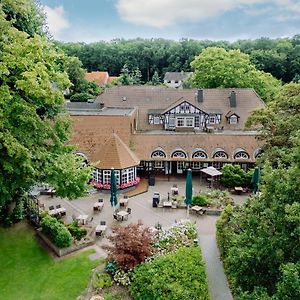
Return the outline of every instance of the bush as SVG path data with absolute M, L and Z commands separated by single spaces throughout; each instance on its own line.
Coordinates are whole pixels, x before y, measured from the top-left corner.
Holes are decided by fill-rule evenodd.
M 192 203 L 192 205 L 206 206 L 209 203 L 206 197 L 204 196 L 206 195 L 198 194 L 200 195 L 193 196 Z
M 94 280 L 93 281 L 93 288 L 95 289 L 99 288 L 101 289 L 111 287 L 113 284 L 113 282 L 109 274 L 103 273 L 96 273 L 96 276 Z
M 18 200 L 20 201 L 17 201 L 11 217 L 13 221 L 15 223 L 20 221 L 24 219 L 26 215 L 25 209 L 24 207 L 24 203 L 22 199 Z
M 112 246 L 104 246 L 103 248 L 109 251 L 109 257 L 116 262 L 118 266 L 125 270 L 129 270 L 133 268 L 137 265 L 145 260 L 152 252 L 152 248 L 151 244 L 152 238 L 152 234 L 148 228 L 143 228 L 141 223 L 137 224 L 130 224 L 126 226 L 117 225 L 112 228 L 114 234 L 108 237 L 111 242 Z
M 64 248 L 70 246 L 72 241 L 72 237 L 70 233 L 64 225 L 55 218 L 54 218 L 50 216 L 45 216 L 42 220 L 41 224 L 42 228 L 42 230 L 50 239 L 56 246 L 60 248 Z
M 87 102 L 88 99 L 94 98 L 94 96 L 88 93 L 77 93 L 75 94 L 70 97 L 70 101 L 73 102 Z
M 221 175 L 220 183 L 225 187 L 231 188 L 237 186 L 241 186 L 245 187 L 246 186 L 250 186 L 251 182 L 251 178 L 254 170 L 250 170 L 247 172 L 240 167 L 239 165 L 225 164 L 222 168 L 222 177 Z
M 194 223 L 188 221 L 184 221 L 186 222 L 181 222 L 166 230 L 161 230 L 154 240 L 154 246 L 159 254 L 170 253 L 168 252 L 174 251 L 184 246 L 188 246 L 193 244 L 193 240 L 197 237 L 197 231 Z
M 177 300 L 192 300 L 190 299 L 204 300 L 209 299 L 207 282 L 204 265 L 202 261 L 200 248 L 192 246 L 193 247 L 183 247 L 174 253 L 158 257 L 151 261 L 143 263 L 135 268 L 132 275 L 132 282 L 130 288 L 130 292 L 133 298 L 137 300 L 153 299 L 160 300 Z
M 77 221 L 74 221 L 74 222 L 68 225 L 67 228 L 68 230 L 75 239 L 79 241 L 80 240 L 87 234 L 87 230 L 84 228 L 80 228 Z

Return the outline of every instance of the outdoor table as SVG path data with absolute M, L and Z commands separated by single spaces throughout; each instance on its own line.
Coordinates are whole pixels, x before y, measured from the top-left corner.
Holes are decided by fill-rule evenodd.
M 121 217 L 122 222 L 124 219 L 124 217 L 128 216 L 128 212 L 123 210 L 120 211 L 116 214 L 120 217 Z
M 66 215 L 66 208 L 62 207 L 56 209 L 57 214 L 62 215 L 60 216 Z
M 93 210 L 95 211 L 96 210 L 101 211 L 104 205 L 104 203 L 102 202 L 95 202 L 93 206 Z
M 99 236 L 97 235 L 101 236 L 106 230 L 107 229 L 107 225 L 98 225 L 95 230 L 96 235 Z
M 196 205 L 192 207 L 191 210 L 196 212 L 197 213 L 198 213 L 203 210 L 203 208 L 199 206 Z
M 53 210 L 49 210 L 48 213 L 50 216 L 57 216 L 59 214 L 57 210 L 55 209 L 51 209 Z
M 178 187 L 171 187 L 171 194 L 174 195 L 178 195 Z
M 241 187 L 235 187 L 234 189 L 237 194 L 241 194 L 243 192 L 243 188 Z
M 120 202 L 120 206 L 127 206 L 128 204 L 128 198 L 124 198 L 120 199 L 119 204 Z
M 163 203 L 163 207 L 167 207 L 171 208 L 172 206 L 172 202 L 170 201 L 164 201 Z
M 78 222 L 83 225 L 85 225 L 87 223 L 88 215 L 79 215 L 77 218 Z

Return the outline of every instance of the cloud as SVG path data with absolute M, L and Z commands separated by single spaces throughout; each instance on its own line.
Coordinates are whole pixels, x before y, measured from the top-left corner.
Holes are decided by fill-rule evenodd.
M 64 9 L 62 5 L 52 8 L 47 5 L 43 7 L 46 14 L 48 27 L 50 32 L 53 36 L 53 37 L 58 39 L 63 31 L 68 28 L 69 28 L 70 25 L 65 15 L 65 13 Z
M 154 27 L 161 28 L 179 23 L 194 22 L 200 21 L 220 15 L 235 8 L 248 7 L 253 4 L 268 2 L 267 0 L 209 0 L 211 1 L 203 0 L 184 0 L 186 1 L 178 0 L 148 0 L 144 1 L 138 0 L 117 0 L 116 7 L 119 14 L 123 20 L 140 25 L 146 25 Z
M 249 15 L 262 15 L 268 12 L 278 21 L 286 21 L 300 19 L 300 0 L 208 0 L 148 0 L 144 1 L 138 0 L 117 0 L 116 5 L 117 10 L 122 20 L 139 25 L 145 25 L 158 28 L 162 28 L 180 23 L 194 23 L 217 17 L 227 12 L 238 9 Z

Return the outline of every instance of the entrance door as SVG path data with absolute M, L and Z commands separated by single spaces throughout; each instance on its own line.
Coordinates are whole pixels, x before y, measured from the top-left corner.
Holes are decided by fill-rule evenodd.
M 182 174 L 183 172 L 184 166 L 184 162 L 182 161 L 178 161 L 177 164 L 177 174 Z

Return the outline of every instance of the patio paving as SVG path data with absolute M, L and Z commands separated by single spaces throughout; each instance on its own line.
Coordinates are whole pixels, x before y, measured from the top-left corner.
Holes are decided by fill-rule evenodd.
M 209 289 L 212 300 L 231 300 L 232 296 L 224 272 L 222 263 L 219 257 L 219 251 L 216 242 L 216 229 L 215 224 L 218 216 L 187 214 L 187 209 L 180 209 L 152 207 L 152 197 L 155 191 L 159 193 L 161 198 L 166 198 L 173 184 L 177 184 L 179 191 L 179 195 L 185 195 L 185 178 L 173 179 L 169 181 L 160 181 L 156 180 L 155 186 L 149 186 L 148 191 L 144 193 L 130 198 L 128 206 L 133 210 L 126 221 L 120 222 L 113 220 L 113 209 L 110 204 L 110 194 L 97 192 L 84 197 L 69 201 L 69 200 L 55 197 L 43 196 L 39 198 L 41 203 L 45 204 L 46 209 L 51 205 L 60 204 L 67 209 L 67 214 L 64 218 L 66 223 L 72 222 L 72 218 L 77 217 L 82 214 L 88 214 L 90 219 L 89 224 L 95 227 L 102 221 L 106 221 L 107 227 L 106 236 L 111 234 L 111 225 L 116 224 L 124 225 L 141 221 L 148 226 L 153 226 L 158 222 L 164 227 L 169 226 L 182 219 L 189 219 L 197 224 L 198 234 L 208 277 Z M 108 239 L 104 236 L 96 239 L 95 248 L 99 256 L 105 257 L 106 253 L 101 246 L 109 243 Z M 206 191 L 211 190 L 205 185 L 195 176 L 193 183 L 194 194 L 200 191 Z M 93 205 L 101 197 L 104 201 L 104 206 L 101 212 L 93 212 Z M 244 195 L 238 196 L 234 195 L 233 199 L 238 204 L 244 203 L 247 197 Z M 118 194 L 118 199 L 122 196 Z

